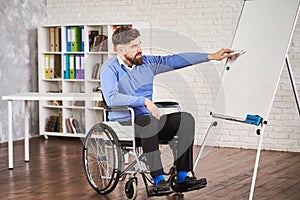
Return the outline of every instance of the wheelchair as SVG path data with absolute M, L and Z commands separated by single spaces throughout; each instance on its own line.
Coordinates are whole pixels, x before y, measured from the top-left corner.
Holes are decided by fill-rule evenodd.
M 156 187 L 151 187 L 148 185 L 153 185 L 153 180 L 150 175 L 150 171 L 144 154 L 143 154 L 141 146 L 134 136 L 134 109 L 126 106 L 116 107 L 108 107 L 104 104 L 104 122 L 96 124 L 91 128 L 84 139 L 82 159 L 85 173 L 88 181 L 94 190 L 101 194 L 108 194 L 115 189 L 119 181 L 124 181 L 129 176 L 125 184 L 125 194 L 128 199 L 135 199 L 137 195 L 137 188 L 138 182 L 137 173 L 141 174 L 142 180 L 144 182 L 146 191 L 148 197 L 155 196 L 169 195 L 175 191 L 176 175 L 176 161 L 174 161 L 168 172 L 164 172 L 164 175 L 168 176 L 167 182 L 170 184 L 172 190 L 165 192 L 157 191 Z M 114 111 L 129 111 L 132 117 L 130 125 L 122 125 L 118 122 L 107 121 L 106 113 Z M 156 102 L 156 105 L 160 108 L 175 110 L 180 111 L 180 105 L 176 102 Z M 175 159 L 176 157 L 176 149 L 177 142 L 176 138 L 170 142 L 160 141 L 161 145 L 169 145 Z M 195 178 L 193 170 L 191 175 Z M 178 194 L 183 197 L 183 192 Z

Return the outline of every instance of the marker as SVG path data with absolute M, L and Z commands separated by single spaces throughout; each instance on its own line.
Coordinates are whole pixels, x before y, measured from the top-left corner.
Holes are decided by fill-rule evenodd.
M 232 55 L 241 55 L 247 52 L 244 50 L 238 50 L 240 51 L 235 51 L 229 54 Z

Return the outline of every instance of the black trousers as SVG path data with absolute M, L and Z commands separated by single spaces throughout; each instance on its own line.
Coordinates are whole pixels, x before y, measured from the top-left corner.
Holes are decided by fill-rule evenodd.
M 155 176 L 163 173 L 163 168 L 161 158 L 161 153 L 159 149 L 159 145 L 160 141 L 172 141 L 177 134 L 178 139 L 177 148 L 177 158 L 173 158 L 176 160 L 176 170 L 179 171 L 183 170 L 190 171 L 193 169 L 193 147 L 195 131 L 195 122 L 194 118 L 190 113 L 184 112 L 177 112 L 175 113 L 168 114 L 161 116 L 160 120 L 158 120 L 152 116 L 139 116 L 135 118 L 135 131 L 137 140 L 140 140 L 142 148 L 150 167 L 151 175 Z

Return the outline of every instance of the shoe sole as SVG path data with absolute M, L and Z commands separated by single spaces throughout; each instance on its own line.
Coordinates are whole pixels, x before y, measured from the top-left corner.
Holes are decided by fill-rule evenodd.
M 207 183 L 208 182 L 202 182 L 204 183 L 200 183 L 188 186 L 180 186 L 183 188 L 180 188 L 176 189 L 175 187 L 175 192 L 186 192 L 194 190 L 199 190 L 205 187 L 206 187 Z

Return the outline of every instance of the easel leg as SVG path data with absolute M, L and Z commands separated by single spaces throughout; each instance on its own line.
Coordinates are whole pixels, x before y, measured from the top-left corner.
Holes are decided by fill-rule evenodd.
M 291 84 L 292 86 L 295 99 L 298 110 L 299 116 L 300 114 L 300 102 L 298 93 L 294 79 L 292 69 L 290 65 L 290 62 L 288 57 L 287 55 L 286 59 L 285 59 L 288 71 L 291 82 Z
M 262 130 L 260 132 L 260 139 L 259 144 L 257 150 L 256 158 L 255 163 L 253 174 L 251 186 L 249 198 L 249 200 L 252 200 L 253 198 L 254 191 L 256 179 L 258 168 L 260 157 L 261 150 L 263 139 L 264 130 L 265 126 L 263 124 Z
M 25 162 L 29 162 L 29 119 L 28 106 L 28 102 L 29 101 L 25 100 L 25 137 L 24 141 Z
M 195 171 L 197 165 L 202 154 L 207 141 L 208 136 L 210 132 L 210 130 L 213 126 L 217 126 L 218 124 L 218 122 L 217 121 L 213 121 L 208 129 L 203 141 L 200 149 L 197 155 L 195 162 L 194 161 L 193 171 Z

